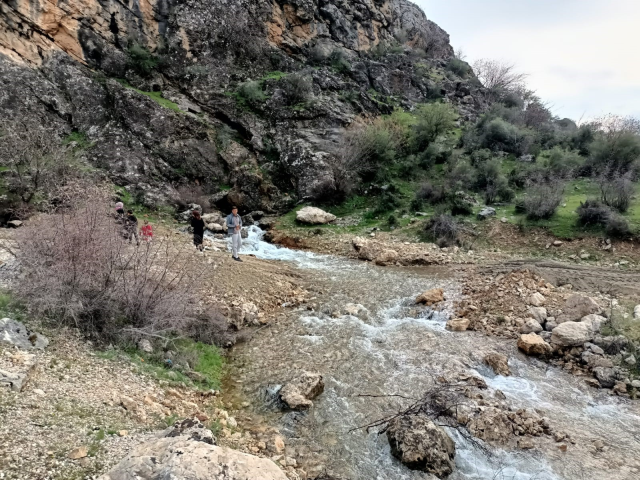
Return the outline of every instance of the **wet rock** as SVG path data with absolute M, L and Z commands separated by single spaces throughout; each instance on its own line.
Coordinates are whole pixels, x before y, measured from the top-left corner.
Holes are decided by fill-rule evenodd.
M 513 424 L 506 412 L 494 407 L 487 407 L 482 410 L 470 420 L 468 427 L 471 433 L 478 438 L 490 442 L 501 444 L 505 444 L 510 440 L 513 435 Z
M 399 257 L 398 253 L 394 250 L 386 249 L 379 254 L 374 260 L 377 265 L 383 266 L 396 263 Z
M 477 214 L 477 218 L 480 220 L 485 220 L 496 215 L 496 211 L 495 208 L 489 207 L 485 207 Z
M 296 217 L 297 221 L 307 224 L 326 224 L 332 222 L 336 220 L 336 216 L 320 209 L 315 207 L 305 207 L 297 212 Z
M 597 302 L 593 298 L 577 294 L 572 294 L 566 301 L 563 309 L 563 313 L 557 318 L 558 324 L 570 321 L 578 321 L 584 317 L 591 314 L 600 314 L 601 309 Z
M 531 333 L 538 333 L 544 330 L 543 329 L 543 328 L 537 320 L 533 319 L 527 319 L 520 329 L 520 333 L 526 334 Z
M 447 321 L 446 325 L 446 329 L 452 331 L 460 332 L 465 331 L 469 328 L 470 324 L 470 320 L 465 318 L 458 318 L 452 319 Z
M 533 332 L 529 334 L 524 334 L 519 337 L 518 344 L 518 348 L 528 355 L 537 356 L 541 356 L 550 354 L 552 350 L 551 346 L 541 337 Z
M 529 304 L 535 307 L 539 307 L 543 306 L 546 300 L 544 296 L 538 292 L 534 292 L 529 298 Z
M 493 352 L 485 356 L 484 360 L 494 371 L 498 375 L 509 376 L 511 373 L 508 364 L 508 358 L 504 355 Z
M 281 401 L 290 409 L 299 410 L 307 409 L 313 406 L 312 400 L 324 391 L 324 384 L 322 375 L 316 373 L 304 372 L 303 374 L 292 381 L 283 386 L 279 393 Z
M 416 298 L 416 303 L 421 303 L 430 306 L 444 301 L 444 293 L 443 289 L 439 288 L 434 288 L 423 293 Z
M 565 322 L 553 329 L 551 341 L 554 344 L 562 346 L 580 346 L 593 339 L 594 335 L 587 323 L 577 322 Z
M 528 310 L 528 314 L 534 319 L 541 324 L 544 324 L 547 318 L 547 311 L 545 307 L 530 307 Z
M 435 425 L 429 418 L 422 416 L 412 415 L 399 417 L 391 421 L 386 433 L 391 449 L 391 453 L 410 469 L 431 473 L 439 478 L 445 478 L 454 471 L 455 445 L 444 429 Z
M 2 318 L 0 321 L 0 343 L 3 343 L 15 346 L 23 350 L 40 349 L 42 350 L 48 346 L 49 340 L 44 336 L 38 333 L 28 331 L 24 324 L 9 318 Z
M 613 388 L 616 383 L 616 372 L 614 368 L 598 367 L 593 369 L 593 372 L 600 385 L 605 388 Z
M 193 440 L 184 436 L 154 439 L 139 445 L 124 459 L 109 472 L 101 476 L 98 480 L 136 480 L 142 478 L 154 479 L 167 478 L 198 480 L 216 480 L 220 479 L 231 480 L 287 480 L 286 476 L 271 460 L 257 457 L 226 448 L 213 445 L 205 442 Z

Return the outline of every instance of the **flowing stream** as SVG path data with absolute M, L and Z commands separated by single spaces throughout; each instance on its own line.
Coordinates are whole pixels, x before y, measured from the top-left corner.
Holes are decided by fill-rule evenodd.
M 518 353 L 513 340 L 501 340 L 473 332 L 451 333 L 444 328 L 453 301 L 460 296 L 460 286 L 445 268 L 412 268 L 378 267 L 367 263 L 278 247 L 262 241 L 262 230 L 251 226 L 241 252 L 265 259 L 290 262 L 312 276 L 317 293 L 311 304 L 291 311 L 285 318 L 234 349 L 232 365 L 236 388 L 242 396 L 252 399 L 252 404 L 265 406 L 258 412 L 285 435 L 290 454 L 302 459 L 307 472 L 321 469 L 338 478 L 355 480 L 420 479 L 433 478 L 426 474 L 409 470 L 391 456 L 386 436 L 354 429 L 406 406 L 408 402 L 397 397 L 383 397 L 391 394 L 416 397 L 428 387 L 435 375 L 460 371 L 483 376 L 491 389 L 500 389 L 515 408 L 537 408 L 548 417 L 554 430 L 568 433 L 574 441 L 566 452 L 561 452 L 551 437 L 541 437 L 541 447 L 531 452 L 495 450 L 495 455 L 489 459 L 454 432 L 450 432 L 456 443 L 456 470 L 451 479 L 512 479 L 516 480 L 591 479 L 640 479 L 640 408 L 638 404 L 585 386 L 584 380 Z M 269 401 L 282 383 L 304 370 L 322 373 L 325 380 L 325 392 L 314 401 L 314 408 L 304 413 L 278 411 Z M 444 288 L 446 297 L 445 309 L 439 312 L 413 304 L 416 295 L 432 287 Z M 509 377 L 496 376 L 481 360 L 490 350 L 508 354 L 513 375 Z M 364 306 L 358 315 L 343 315 L 346 304 L 356 304 Z M 596 451 L 592 443 L 598 439 L 605 443 L 604 451 Z

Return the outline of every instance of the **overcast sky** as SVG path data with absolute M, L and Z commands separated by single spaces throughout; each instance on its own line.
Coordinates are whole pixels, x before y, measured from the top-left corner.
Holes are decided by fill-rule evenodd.
M 595 117 L 609 112 L 640 117 L 640 0 L 412 0 L 423 8 L 428 18 L 450 33 L 453 48 L 463 48 L 469 62 L 478 58 L 492 58 L 514 63 L 520 70 L 529 74 L 528 85 L 543 99 L 549 102 L 555 115 L 577 119 Z

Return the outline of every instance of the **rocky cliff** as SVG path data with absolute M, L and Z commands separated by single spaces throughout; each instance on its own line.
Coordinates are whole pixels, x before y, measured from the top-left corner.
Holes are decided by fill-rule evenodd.
M 413 108 L 416 104 L 442 96 L 459 105 L 463 116 L 471 116 L 482 107 L 475 78 L 464 80 L 444 68 L 453 54 L 448 35 L 408 0 L 6 0 L 0 6 L 0 115 L 25 125 L 46 126 L 62 139 L 75 131 L 88 139 L 85 160 L 107 171 L 112 179 L 149 206 L 176 198 L 179 184 L 200 184 L 219 206 L 238 202 L 244 210 L 282 211 L 298 200 L 312 196 L 317 186 L 335 181 L 327 165 L 345 129 L 355 121 L 390 112 L 394 107 Z

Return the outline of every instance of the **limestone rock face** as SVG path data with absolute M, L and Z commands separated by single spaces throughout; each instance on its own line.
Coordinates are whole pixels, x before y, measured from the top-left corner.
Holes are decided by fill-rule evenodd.
M 392 454 L 408 467 L 414 470 L 418 470 L 430 473 L 440 478 L 446 478 L 454 470 L 455 445 L 453 441 L 441 427 L 437 426 L 427 417 L 413 415 L 399 417 L 391 421 L 386 433 L 391 449 Z
M 11 345 L 23 350 L 42 349 L 46 348 L 50 341 L 44 336 L 35 332 L 29 332 L 23 323 L 14 320 L 9 318 L 2 318 L 0 321 L 0 343 L 3 343 Z
M 98 480 L 152 480 L 163 478 L 198 480 L 253 480 L 257 479 L 268 480 L 287 480 L 286 476 L 271 460 L 242 453 L 228 448 L 216 446 L 205 442 L 193 440 L 184 436 L 178 436 L 152 440 L 137 446 L 129 455 L 105 475 L 101 476 Z
M 313 404 L 312 400 L 324 391 L 324 384 L 322 376 L 316 373 L 305 372 L 292 381 L 283 386 L 279 393 L 281 401 L 290 408 L 296 410 L 302 410 L 310 408 Z
M 521 335 L 518 341 L 518 348 L 528 355 L 537 356 L 550 354 L 552 350 L 551 346 L 541 337 L 534 333 L 530 333 Z
M 315 225 L 322 224 L 326 224 L 332 222 L 336 220 L 336 216 L 320 209 L 315 207 L 305 207 L 297 212 L 296 217 L 297 221 L 303 223 Z

